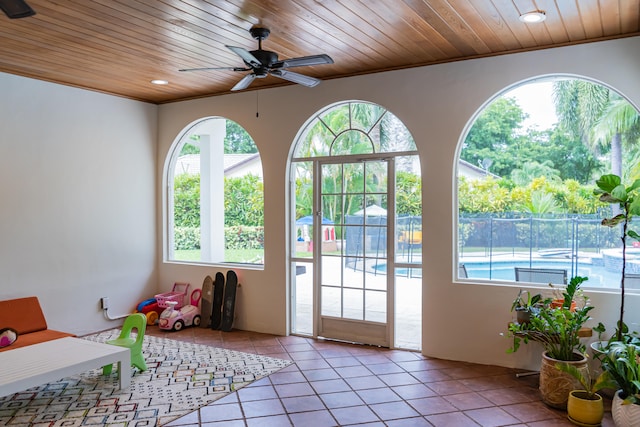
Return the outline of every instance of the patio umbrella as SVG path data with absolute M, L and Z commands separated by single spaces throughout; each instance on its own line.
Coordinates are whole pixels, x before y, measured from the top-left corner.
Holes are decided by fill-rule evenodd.
M 364 215 L 366 209 L 366 215 L 369 216 L 386 216 L 387 214 L 387 210 L 378 205 L 374 204 L 372 205 L 367 207 L 354 213 L 353 215 L 360 216 Z
M 309 215 L 296 220 L 296 225 L 300 226 L 301 225 L 313 225 L 313 215 Z M 334 222 L 324 217 L 322 217 L 322 223 L 323 225 L 327 225 L 334 224 Z

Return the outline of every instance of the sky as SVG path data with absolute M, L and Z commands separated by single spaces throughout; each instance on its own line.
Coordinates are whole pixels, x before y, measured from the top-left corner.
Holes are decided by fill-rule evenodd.
M 557 120 L 552 98 L 552 82 L 536 82 L 523 85 L 503 94 L 507 97 L 514 97 L 524 112 L 531 116 L 523 124 L 524 129 L 535 126 L 540 130 L 544 130 L 550 128 Z

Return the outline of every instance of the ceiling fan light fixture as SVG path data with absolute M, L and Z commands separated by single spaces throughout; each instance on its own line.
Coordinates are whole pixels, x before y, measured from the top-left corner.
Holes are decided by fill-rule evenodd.
M 35 15 L 36 13 L 25 1 L 21 0 L 0 0 L 0 7 L 7 16 L 11 19 L 16 19 L 23 18 Z
M 166 80 L 158 79 L 154 79 L 149 82 L 155 85 L 167 85 L 170 83 Z
M 529 12 L 521 14 L 519 18 L 520 21 L 526 23 L 538 23 L 543 22 L 546 18 L 546 14 L 544 11 L 540 10 L 536 10 L 536 11 Z

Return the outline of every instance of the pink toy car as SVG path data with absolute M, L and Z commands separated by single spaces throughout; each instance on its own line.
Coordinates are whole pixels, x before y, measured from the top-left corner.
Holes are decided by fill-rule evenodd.
M 176 301 L 168 301 L 167 303 L 168 307 L 161 314 L 159 320 L 159 329 L 168 330 L 178 331 L 182 329 L 186 326 L 199 326 L 201 321 L 201 314 L 198 305 L 201 295 L 201 289 L 195 289 L 191 295 L 191 304 L 183 306 L 179 309 L 174 308 L 179 303 Z

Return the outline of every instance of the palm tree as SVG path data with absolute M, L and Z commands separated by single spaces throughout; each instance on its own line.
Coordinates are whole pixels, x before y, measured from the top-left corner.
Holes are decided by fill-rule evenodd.
M 584 80 L 573 79 L 554 82 L 553 91 L 557 114 L 563 127 L 581 138 L 584 144 L 592 150 L 597 157 L 601 149 L 609 149 L 610 161 L 610 172 L 621 177 L 625 176 L 623 169 L 622 155 L 623 145 L 631 146 L 637 144 L 640 131 L 640 116 L 637 110 L 624 99 L 604 86 Z M 613 216 L 621 212 L 616 204 L 611 206 Z
M 638 132 L 640 129 L 640 116 L 635 108 L 619 95 L 612 93 L 608 103 L 592 129 L 592 138 L 598 144 L 606 144 L 609 140 L 611 143 L 611 166 L 613 174 L 623 177 L 622 162 L 622 144 L 624 139 L 629 145 L 638 143 Z
M 637 143 L 640 129 L 640 116 L 637 110 L 624 99 L 604 86 L 584 80 L 573 79 L 554 82 L 554 101 L 561 125 L 566 129 L 579 137 L 597 156 L 602 149 L 609 150 L 611 162 L 611 172 L 619 176 L 623 176 L 622 165 L 622 148 L 624 143 L 628 145 Z
M 511 174 L 511 178 L 516 185 L 524 187 L 531 183 L 535 178 L 544 177 L 548 181 L 561 181 L 558 170 L 554 168 L 553 164 L 550 160 L 546 160 L 541 163 L 534 161 L 530 161 L 522 164 L 520 168 L 512 170 Z

